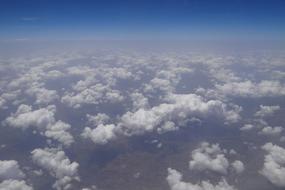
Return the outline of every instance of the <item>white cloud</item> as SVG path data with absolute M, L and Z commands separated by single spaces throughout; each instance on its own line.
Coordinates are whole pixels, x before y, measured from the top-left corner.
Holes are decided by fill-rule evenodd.
M 247 80 L 248 81 L 240 82 L 231 82 L 223 84 L 222 85 L 218 84 L 216 86 L 217 90 L 221 92 L 223 94 L 230 96 L 253 97 L 265 97 L 284 96 L 285 94 L 285 86 L 278 81 L 272 81 L 264 80 L 258 83 L 255 83 L 251 81 Z
M 3 109 L 5 104 L 6 104 L 6 100 L 4 98 L 0 97 L 0 109 Z
M 277 186 L 281 187 L 285 187 L 285 149 L 279 146 L 275 145 L 274 145 L 271 143 L 267 143 L 261 148 L 263 149 L 269 154 L 265 155 L 264 164 L 263 168 L 260 173 L 264 176 L 272 183 Z
M 70 183 L 74 180 L 79 180 L 78 174 L 78 170 L 79 164 L 76 162 L 71 162 L 67 156 L 66 156 L 64 151 L 56 149 L 50 148 L 46 148 L 44 149 L 36 149 L 31 152 L 32 156 L 32 160 L 39 166 L 46 170 L 50 173 L 50 175 L 56 178 L 56 182 L 54 183 L 53 187 L 59 190 L 68 188 L 72 185 Z
M 171 190 L 235 190 L 235 188 L 233 186 L 229 185 L 225 179 L 223 179 L 215 185 L 212 184 L 208 181 L 201 181 L 200 183 L 194 184 L 190 182 L 186 182 L 182 181 L 182 174 L 174 169 L 168 168 L 168 172 L 167 181 L 169 185 Z
M 120 126 L 124 133 L 130 135 L 137 134 L 141 134 L 152 131 L 156 128 L 158 128 L 162 123 L 173 120 L 177 120 L 181 121 L 189 119 L 189 117 L 198 117 L 205 118 L 210 116 L 214 116 L 223 118 L 227 122 L 237 122 L 240 118 L 239 114 L 240 108 L 235 108 L 231 110 L 227 108 L 226 104 L 218 100 L 213 100 L 205 101 L 202 97 L 195 94 L 171 94 L 168 98 L 168 103 L 164 103 L 150 109 L 145 109 L 143 108 L 139 109 L 135 112 L 127 112 L 122 116 Z
M 280 106 L 276 105 L 278 106 L 268 106 L 260 105 L 260 110 L 255 113 L 255 116 L 262 117 L 271 116 L 277 111 L 280 109 Z
M 88 127 L 85 127 L 81 135 L 84 138 L 90 139 L 96 144 L 105 144 L 109 141 L 115 138 L 116 138 L 116 136 L 115 132 L 116 126 L 112 124 L 106 125 L 100 124 L 94 129 L 92 129 Z
M 98 113 L 98 114 L 94 116 L 89 114 L 86 115 L 88 122 L 88 124 L 90 124 L 94 126 L 96 126 L 100 124 L 104 124 L 108 122 L 111 118 L 107 115 L 104 113 Z
M 245 124 L 244 126 L 239 129 L 242 131 L 247 131 L 251 130 L 255 128 L 255 126 L 251 124 Z
M 165 123 L 160 126 L 162 127 L 157 128 L 157 132 L 160 134 L 170 131 L 174 131 L 179 129 L 176 125 L 175 127 L 175 123 L 170 121 L 166 121 Z
M 237 173 L 239 174 L 243 172 L 245 168 L 244 169 L 244 164 L 240 161 L 238 160 L 236 160 L 231 164 L 234 169 L 236 172 Z
M 67 132 L 71 127 L 70 125 L 66 123 L 61 121 L 58 121 L 52 125 L 48 125 L 47 128 L 47 130 L 45 132 L 45 136 L 53 139 L 56 140 L 61 143 L 67 146 L 70 146 L 74 141 L 74 139 L 72 135 L 68 132 Z
M 64 76 L 64 75 L 65 74 L 60 71 L 56 70 L 52 70 L 48 72 L 44 75 L 45 80 L 46 79 L 58 79 Z
M 45 108 L 41 108 L 33 111 L 31 106 L 25 105 L 23 104 L 18 107 L 17 111 L 5 120 L 4 123 L 10 126 L 18 128 L 26 129 L 30 127 L 36 128 L 38 130 L 44 135 L 49 138 L 51 138 L 67 146 L 74 142 L 72 135 L 67 131 L 71 128 L 69 124 L 59 121 L 56 122 L 54 117 L 56 110 L 55 106 L 49 106 Z
M 37 127 L 43 129 L 45 128 L 52 123 L 55 122 L 54 115 L 55 112 L 54 107 L 50 106 L 46 108 L 41 108 L 37 110 L 32 111 L 32 110 L 31 106 L 26 105 L 22 104 L 18 108 L 15 114 L 13 114 L 9 117 L 6 119 L 6 123 L 11 126 L 24 129 L 32 126 L 33 127 Z
M 13 160 L 0 160 L 0 179 L 4 180 L 7 179 L 21 179 L 25 177 L 25 175 L 21 170 L 19 166 L 17 161 Z
M 200 147 L 194 150 L 191 155 L 192 159 L 189 163 L 189 168 L 195 170 L 203 171 L 206 170 L 210 170 L 223 174 L 227 174 L 227 170 L 229 166 L 229 162 L 227 158 L 225 156 L 223 151 L 218 144 L 216 144 L 210 145 L 209 143 L 205 142 L 200 145 Z
M 275 135 L 279 135 L 283 130 L 283 128 L 279 126 L 275 127 L 267 126 L 263 128 L 259 133 L 259 134 L 271 136 Z
M 35 96 L 36 98 L 36 99 L 35 103 L 37 104 L 46 105 L 53 102 L 54 101 L 59 98 L 59 97 L 56 91 L 54 90 L 49 90 L 42 87 L 41 87 L 34 86 L 26 90 L 26 93 L 31 96 Z
M 110 102 L 111 103 L 120 102 L 124 99 L 120 92 L 118 90 L 114 90 L 109 87 L 110 86 L 105 86 L 101 84 L 95 84 L 97 85 L 91 86 L 83 90 L 81 90 L 76 94 L 72 93 L 68 93 L 64 95 L 61 99 L 62 103 L 66 104 L 68 106 L 75 108 L 79 108 L 83 104 L 95 104 L 106 103 Z
M 174 90 L 173 87 L 173 86 L 169 80 L 165 79 L 157 78 L 153 78 L 150 82 L 150 83 L 145 85 L 144 91 L 146 92 L 150 92 L 155 90 L 156 89 L 167 92 L 170 92 Z
M 0 190 L 33 190 L 33 188 L 31 186 L 27 185 L 25 181 L 21 180 L 5 180 L 0 183 Z
M 136 92 L 135 92 L 130 95 L 132 100 L 133 105 L 133 109 L 138 110 L 136 109 L 144 108 L 148 108 L 149 106 L 148 98 L 143 95 L 143 94 Z

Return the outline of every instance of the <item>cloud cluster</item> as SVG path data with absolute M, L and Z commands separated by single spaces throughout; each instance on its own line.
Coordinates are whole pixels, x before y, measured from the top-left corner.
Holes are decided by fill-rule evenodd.
M 64 95 L 61 99 L 62 103 L 74 108 L 78 108 L 82 106 L 82 104 L 97 104 L 109 102 L 112 103 L 116 102 L 120 102 L 124 99 L 122 95 L 121 95 L 119 91 L 111 89 L 107 86 L 103 86 L 102 84 L 96 84 L 98 85 L 91 86 L 78 93 L 68 93 Z
M 11 180 L 5 180 L 0 183 L 0 190 L 33 190 L 33 187 L 29 186 L 25 181 L 21 180 L 13 180 L 9 179 Z
M 222 174 L 226 175 L 228 173 L 228 169 L 231 165 L 234 170 L 238 173 L 240 173 L 244 171 L 244 165 L 241 161 L 237 160 L 236 160 L 231 164 L 229 160 L 227 159 L 225 154 L 229 153 L 228 152 L 227 150 L 223 149 L 220 148 L 219 144 L 212 144 L 212 145 L 206 142 L 203 142 L 197 149 L 193 150 L 191 155 L 191 159 L 189 163 L 189 168 L 193 170 L 203 171 L 208 170 L 209 170 Z
M 105 144 L 111 140 L 112 140 L 117 137 L 115 132 L 116 126 L 112 124 L 102 125 L 104 124 L 100 124 L 94 129 L 92 129 L 88 127 L 85 127 L 81 135 L 83 138 L 90 139 L 96 144 Z
M 184 182 L 182 179 L 182 174 L 174 169 L 168 168 L 168 172 L 167 181 L 169 185 L 171 190 L 235 190 L 237 189 L 230 185 L 229 185 L 225 179 L 223 179 L 219 182 L 216 184 L 212 184 L 208 181 L 201 181 L 200 183 L 194 184 L 190 182 Z
M 167 98 L 167 102 L 151 108 L 145 108 L 147 107 L 140 108 L 133 112 L 127 112 L 123 114 L 116 125 L 113 124 L 105 125 L 100 124 L 99 120 L 104 119 L 103 115 L 98 115 L 94 117 L 88 116 L 89 120 L 93 120 L 93 124 L 99 124 L 94 130 L 87 126 L 81 135 L 85 138 L 90 138 L 95 143 L 104 144 L 113 139 L 118 135 L 130 136 L 135 135 L 140 135 L 149 132 L 155 131 L 160 134 L 170 131 L 178 130 L 180 126 L 184 126 L 188 122 L 200 120 L 198 118 L 204 119 L 210 117 L 215 117 L 223 119 L 226 123 L 233 123 L 239 121 L 240 117 L 239 113 L 242 109 L 239 107 L 232 107 L 231 109 L 224 103 L 218 100 L 206 100 L 195 94 L 170 94 Z
M 233 82 L 222 84 L 217 84 L 216 87 L 219 92 L 228 96 L 247 97 L 265 97 L 265 96 L 269 97 L 280 96 L 284 96 L 285 94 L 285 88 L 284 84 L 283 84 L 278 81 L 273 81 L 265 80 L 256 83 L 249 80 L 241 82 Z
M 79 164 L 76 162 L 71 162 L 67 156 L 66 156 L 64 151 L 52 148 L 46 148 L 44 149 L 36 149 L 31 152 L 32 156 L 32 160 L 40 167 L 48 171 L 50 175 L 56 178 L 56 182 L 54 183 L 53 187 L 57 189 L 57 190 L 66 189 L 70 188 L 72 184 L 70 183 L 74 180 L 79 180 L 78 174 L 78 170 Z
M 122 116 L 120 126 L 124 132 L 129 135 L 136 135 L 141 134 L 152 131 L 159 128 L 159 126 L 167 124 L 168 126 L 164 128 L 172 130 L 174 128 L 170 126 L 165 122 L 176 121 L 184 121 L 191 118 L 191 117 L 206 118 L 211 116 L 215 116 L 223 119 L 228 122 L 236 122 L 240 119 L 239 112 L 241 110 L 236 108 L 232 109 L 228 109 L 226 104 L 218 100 L 204 100 L 202 97 L 195 94 L 172 94 L 168 96 L 168 102 L 161 104 L 150 109 L 141 108 L 134 112 L 127 112 Z M 176 124 L 179 125 L 179 123 Z
M 260 110 L 255 113 L 255 116 L 260 117 L 272 116 L 274 113 L 280 109 L 280 106 L 276 105 L 277 106 L 268 106 L 260 105 Z
M 267 126 L 263 128 L 259 133 L 260 134 L 269 136 L 273 136 L 278 135 L 283 131 L 283 127 L 277 126 L 275 127 Z
M 33 188 L 24 181 L 23 178 L 25 178 L 25 175 L 20 168 L 17 161 L 13 160 L 0 160 L 0 179 L 1 181 L 0 186 L 0 190 L 32 190 Z
M 192 159 L 189 163 L 189 168 L 195 170 L 203 171 L 206 170 L 210 170 L 223 174 L 227 174 L 227 170 L 229 166 L 229 162 L 227 158 L 225 157 L 224 152 L 220 147 L 218 144 L 216 144 L 210 145 L 209 143 L 203 142 L 199 148 L 192 151 L 192 156 L 191 154 Z
M 267 143 L 261 148 L 264 150 L 268 153 L 265 157 L 264 161 L 264 165 L 261 171 L 260 172 L 263 176 L 267 178 L 270 182 L 279 187 L 285 187 L 285 180 L 284 182 L 285 176 L 285 149 L 277 145 L 275 145 L 271 143 Z
M 61 121 L 55 121 L 55 117 L 54 116 L 56 111 L 55 106 L 48 106 L 45 108 L 41 108 L 36 110 L 32 110 L 32 107 L 27 105 L 21 104 L 18 108 L 16 112 L 6 119 L 4 123 L 9 126 L 19 128 L 26 129 L 30 127 L 32 127 L 38 130 L 45 136 L 49 138 L 51 138 L 67 146 L 71 145 L 74 141 L 73 137 L 71 135 L 68 131 L 71 128 L 70 125 Z
M 21 170 L 19 166 L 17 161 L 13 160 L 0 160 L 0 179 L 4 180 L 5 179 L 21 179 L 25 177 L 24 173 Z

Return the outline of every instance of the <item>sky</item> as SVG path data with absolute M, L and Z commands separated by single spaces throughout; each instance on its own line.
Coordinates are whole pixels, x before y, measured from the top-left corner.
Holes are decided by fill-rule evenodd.
M 128 40 L 162 39 L 173 40 L 256 40 L 285 40 L 285 1 L 279 0 L 232 0 L 228 1 L 224 0 L 211 1 L 185 0 L 134 0 L 130 1 L 126 0 L 83 0 L 81 1 L 69 0 L 2 0 L 0 8 L 0 40 L 87 40 L 92 39 L 115 40 L 119 39 Z

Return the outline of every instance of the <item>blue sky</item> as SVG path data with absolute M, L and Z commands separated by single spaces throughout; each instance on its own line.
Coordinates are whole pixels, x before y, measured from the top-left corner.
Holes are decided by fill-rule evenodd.
M 211 0 L 207 1 L 197 0 L 134 0 L 130 1 L 110 0 L 80 0 L 75 1 L 71 0 L 2 0 L 0 8 L 0 40 L 28 39 L 99 39 L 183 39 L 214 40 L 218 39 L 243 40 L 253 39 L 278 40 L 285 40 L 285 1 L 281 0 Z

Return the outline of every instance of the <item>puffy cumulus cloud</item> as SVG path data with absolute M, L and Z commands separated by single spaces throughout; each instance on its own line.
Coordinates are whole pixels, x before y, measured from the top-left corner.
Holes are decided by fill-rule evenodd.
M 221 82 L 227 82 L 231 81 L 232 82 L 236 82 L 241 80 L 240 77 L 237 76 L 232 70 L 228 69 L 226 69 L 221 67 L 219 68 L 211 68 L 210 67 L 209 72 L 213 78 Z
M 116 68 L 109 68 L 108 70 L 108 74 L 112 76 L 109 76 L 110 78 L 115 77 L 121 79 L 129 79 L 133 77 L 132 73 L 125 68 L 121 68 L 120 67 Z
M 33 190 L 33 187 L 27 184 L 26 183 L 24 180 L 5 180 L 0 183 L 0 190 Z
M 164 62 L 161 66 L 161 68 L 159 68 L 151 69 L 156 72 L 155 73 L 154 77 L 146 84 L 144 84 L 144 88 L 143 91 L 147 93 L 154 92 L 158 93 L 158 91 L 166 94 L 174 91 L 177 85 L 181 79 L 181 75 L 184 74 L 188 74 L 193 72 L 193 69 L 187 67 L 190 67 L 188 66 L 171 65 L 174 63 L 169 63 L 169 65 L 165 65 L 168 64 Z
M 255 113 L 255 116 L 262 117 L 268 116 L 272 116 L 274 113 L 280 109 L 280 106 L 276 105 L 278 106 L 268 106 L 260 105 L 260 110 Z
M 194 184 L 190 182 L 185 182 L 182 180 L 182 176 L 183 177 L 181 173 L 174 169 L 168 168 L 168 174 L 167 178 L 166 178 L 171 190 L 236 190 L 236 188 L 228 184 L 226 180 L 224 179 L 223 179 L 219 182 L 216 184 L 212 184 L 208 181 L 201 181 L 200 183 Z
M 21 179 L 25 177 L 25 175 L 21 170 L 19 166 L 17 161 L 13 160 L 0 160 L 0 179 L 4 180 L 7 179 Z
M 59 190 L 63 189 L 67 189 L 71 187 L 71 182 L 74 180 L 79 180 L 78 174 L 78 170 L 79 164 L 76 162 L 71 162 L 69 158 L 66 156 L 64 151 L 52 148 L 47 148 L 43 149 L 36 149 L 31 152 L 32 156 L 32 160 L 40 167 L 48 171 L 50 175 L 56 178 L 56 182 L 54 183 L 53 187 Z
M 117 137 L 115 132 L 116 126 L 112 124 L 106 125 L 100 124 L 94 129 L 92 129 L 88 127 L 85 127 L 81 135 L 83 138 L 90 139 L 96 144 L 105 144 L 109 141 Z
M 259 130 L 259 134 L 264 135 L 270 136 L 279 135 L 283 130 L 283 128 L 279 126 L 275 127 L 268 126 L 264 127 L 260 132 Z
M 111 118 L 107 115 L 104 113 L 98 113 L 98 114 L 94 116 L 89 114 L 86 115 L 88 124 L 90 124 L 96 126 L 100 124 L 104 124 L 108 122 L 108 120 L 109 122 Z
M 133 108 L 134 109 L 136 110 L 142 108 L 148 108 L 149 106 L 148 98 L 143 95 L 144 94 L 137 92 L 135 92 L 130 95 L 130 96 L 132 100 Z
M 19 90 L 11 90 L 13 91 L 8 91 L 2 94 L 1 93 L 0 100 L 0 110 L 1 108 L 3 109 L 8 108 L 7 104 L 11 102 L 12 104 L 17 105 L 19 101 L 18 96 L 20 95 L 21 91 Z
M 68 132 L 67 132 L 71 127 L 70 125 L 66 123 L 61 121 L 57 121 L 56 123 L 47 126 L 47 130 L 45 132 L 45 136 L 53 139 L 56 140 L 61 143 L 67 146 L 70 146 L 74 141 L 74 139 L 72 135 Z
M 252 97 L 265 97 L 284 96 L 285 94 L 285 88 L 284 84 L 283 84 L 278 81 L 272 81 L 264 80 L 258 83 L 255 83 L 251 81 L 247 80 L 248 81 L 238 82 L 230 82 L 223 84 L 218 84 L 216 85 L 216 89 L 221 93 L 228 96 Z
M 0 97 L 0 109 L 4 109 L 3 108 L 6 103 L 6 100 L 4 98 Z
M 252 124 L 244 124 L 246 125 L 242 125 L 244 126 L 239 129 L 242 131 L 248 131 L 253 129 L 256 127 Z
M 105 86 L 101 84 L 97 84 L 81 91 L 80 92 L 75 94 L 73 93 L 68 93 L 64 95 L 61 99 L 62 103 L 66 104 L 68 106 L 75 108 L 79 108 L 83 104 L 95 104 L 106 103 L 110 102 L 111 103 L 120 102 L 124 99 L 120 92 L 118 90 L 114 90 L 109 87 L 110 86 Z
M 98 190 L 98 188 L 94 185 L 93 185 L 90 187 L 82 188 L 82 190 Z
M 240 118 L 239 114 L 240 108 L 236 107 L 232 109 L 228 109 L 226 104 L 218 100 L 213 100 L 205 101 L 202 97 L 195 94 L 172 94 L 168 96 L 168 102 L 161 104 L 150 109 L 146 109 L 142 108 L 134 112 L 128 112 L 124 114 L 121 118 L 121 122 L 119 125 L 125 134 L 132 135 L 143 134 L 143 133 L 152 131 L 157 128 L 162 124 L 168 121 L 184 121 L 192 117 L 198 117 L 205 118 L 211 116 L 215 116 L 223 118 L 227 122 L 237 122 Z M 167 124 L 171 123 L 166 123 L 166 128 L 172 129 L 174 128 Z
M 244 164 L 239 160 L 235 160 L 234 162 L 230 163 L 230 162 L 226 157 L 227 153 L 233 155 L 233 151 L 236 155 L 236 152 L 233 150 L 229 151 L 220 147 L 219 144 L 212 144 L 212 145 L 207 142 L 204 142 L 200 144 L 200 145 L 197 149 L 193 150 L 191 154 L 191 159 L 189 163 L 189 168 L 192 170 L 196 170 L 201 171 L 210 170 L 224 175 L 228 173 L 228 169 L 231 167 L 236 173 L 240 173 L 244 171 Z
M 159 90 L 167 92 L 170 92 L 174 90 L 173 84 L 171 84 L 171 82 L 169 80 L 165 79 L 157 78 L 153 78 L 150 82 L 150 83 L 145 85 L 144 91 L 146 92 L 150 92 L 156 90 L 156 89 Z
M 263 176 L 267 178 L 271 183 L 279 187 L 285 187 L 285 149 L 277 145 L 273 145 L 272 143 L 267 143 L 261 148 L 264 150 L 269 154 L 265 155 L 264 164 L 263 168 L 260 172 Z
M 11 126 L 24 129 L 32 126 L 37 127 L 42 129 L 51 124 L 55 122 L 54 115 L 55 111 L 55 107 L 53 106 L 49 106 L 46 108 L 41 108 L 37 110 L 32 111 L 32 107 L 27 105 L 21 104 L 18 108 L 15 114 L 13 114 L 5 120 L 6 124 L 10 125 Z
M 23 104 L 18 107 L 17 111 L 5 120 L 4 123 L 5 124 L 9 126 L 19 128 L 26 129 L 30 127 L 31 127 L 35 128 L 39 130 L 41 134 L 49 138 L 51 138 L 67 146 L 74 142 L 72 135 L 67 131 L 71 128 L 70 125 L 61 121 L 55 121 L 54 115 L 55 115 L 56 110 L 55 106 L 49 106 L 45 108 L 41 108 L 33 111 L 31 106 L 25 105 Z
M 55 100 L 59 98 L 59 97 L 56 91 L 54 90 L 50 90 L 40 87 L 32 87 L 27 90 L 26 91 L 26 92 L 28 95 L 36 97 L 36 99 L 35 103 L 38 104 L 43 104 L 45 105 L 51 103 Z
M 86 66 L 70 66 L 72 67 L 68 67 L 66 70 L 68 75 L 75 76 L 83 76 L 81 77 L 89 76 L 93 76 L 94 72 L 94 69 L 90 68 L 92 67 Z
M 201 146 L 193 151 L 192 152 L 192 156 L 191 154 L 192 159 L 189 163 L 189 168 L 195 170 L 203 171 L 206 170 L 210 170 L 223 174 L 227 174 L 227 170 L 229 166 L 230 165 L 228 160 L 225 156 L 223 151 L 218 144 L 216 144 L 210 145 L 209 143 L 205 142 L 200 145 Z
M 157 132 L 160 134 L 170 131 L 174 131 L 179 129 L 176 125 L 175 127 L 175 123 L 170 121 L 166 121 L 165 123 L 158 128 L 157 127 Z
M 239 174 L 243 172 L 245 168 L 243 163 L 241 161 L 237 160 L 236 160 L 231 164 L 234 169 L 236 172 L 237 173 Z
M 60 72 L 62 71 L 54 70 L 50 70 L 52 71 L 47 71 L 49 72 L 45 73 L 44 78 L 47 79 L 54 79 L 52 80 L 58 79 L 65 76 L 64 73 Z
M 0 186 L 0 190 L 31 190 L 33 189 L 31 186 L 27 185 L 25 181 L 22 179 L 26 176 L 25 175 L 20 168 L 17 161 L 13 160 L 0 160 L 0 179 L 1 181 Z

